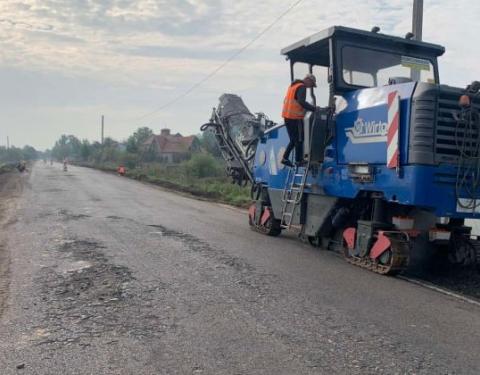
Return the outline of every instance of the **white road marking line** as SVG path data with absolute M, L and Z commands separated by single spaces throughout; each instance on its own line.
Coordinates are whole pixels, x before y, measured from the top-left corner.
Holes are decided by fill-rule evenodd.
M 416 279 L 403 276 L 397 276 L 397 278 L 401 279 L 414 284 L 437 292 L 460 300 L 467 303 L 480 307 L 480 301 L 470 298 L 465 296 L 434 285 L 428 282 L 421 281 Z

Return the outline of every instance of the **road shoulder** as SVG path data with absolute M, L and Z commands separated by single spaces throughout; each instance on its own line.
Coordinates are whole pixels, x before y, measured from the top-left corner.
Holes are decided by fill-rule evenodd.
M 8 297 L 9 283 L 10 253 L 6 243 L 7 238 L 10 225 L 14 223 L 16 219 L 15 211 L 16 212 L 17 199 L 21 194 L 28 176 L 13 172 L 9 172 L 0 174 L 0 316 L 1 316 L 6 306 L 6 302 Z

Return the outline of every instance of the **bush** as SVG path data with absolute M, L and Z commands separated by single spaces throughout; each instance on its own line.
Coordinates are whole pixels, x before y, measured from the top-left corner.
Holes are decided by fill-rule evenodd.
M 125 152 L 120 159 L 123 164 L 127 169 L 131 169 L 135 168 L 137 164 L 138 158 L 135 154 L 131 153 Z
M 190 160 L 184 163 L 185 170 L 187 176 L 192 177 L 200 178 L 213 177 L 218 177 L 221 173 L 221 168 L 218 161 L 210 155 L 206 154 L 195 154 Z

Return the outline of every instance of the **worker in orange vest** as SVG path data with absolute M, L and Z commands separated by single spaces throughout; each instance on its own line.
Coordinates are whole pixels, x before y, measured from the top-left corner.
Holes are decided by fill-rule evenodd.
M 125 175 L 126 171 L 125 167 L 122 165 L 120 165 L 117 169 L 117 171 L 118 175 L 123 176 Z
M 307 111 L 315 111 L 317 108 L 306 101 L 306 89 L 316 87 L 316 77 L 312 74 L 307 74 L 303 80 L 296 80 L 289 86 L 284 100 L 282 116 L 284 118 L 287 131 L 290 140 L 287 146 L 281 162 L 283 164 L 292 167 L 293 163 L 289 159 L 291 151 L 295 148 L 295 156 L 297 165 L 303 162 L 302 138 L 303 140 L 303 120 Z

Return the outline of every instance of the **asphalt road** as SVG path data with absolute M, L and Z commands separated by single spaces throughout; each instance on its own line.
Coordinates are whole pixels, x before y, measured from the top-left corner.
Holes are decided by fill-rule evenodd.
M 298 241 L 293 235 L 270 238 L 249 230 L 245 212 L 217 204 L 195 200 L 128 179 L 72 166 L 65 174 L 59 164 L 48 166 L 39 163 L 33 170 L 20 197 L 16 198 L 15 217 L 10 217 L 5 248 L 9 259 L 8 293 L 2 293 L 6 303 L 0 318 L 0 374 L 375 374 L 480 374 L 480 308 L 398 279 L 379 276 L 346 264 L 338 255 L 312 248 Z

